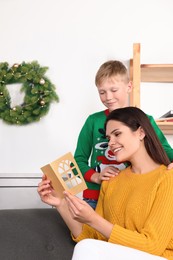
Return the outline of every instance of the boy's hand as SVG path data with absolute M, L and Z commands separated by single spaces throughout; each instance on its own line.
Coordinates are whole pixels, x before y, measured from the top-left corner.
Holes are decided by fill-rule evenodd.
M 99 177 L 100 181 L 106 180 L 110 180 L 109 179 L 118 175 L 120 171 L 119 169 L 113 166 L 108 166 L 101 172 L 100 173 Z
M 98 184 L 101 184 L 102 181 L 109 180 L 109 179 L 118 175 L 120 171 L 119 169 L 113 166 L 107 166 L 103 171 L 99 173 L 100 172 L 95 172 L 91 177 L 91 181 Z
M 168 170 L 173 169 L 173 162 L 169 164 L 167 168 Z

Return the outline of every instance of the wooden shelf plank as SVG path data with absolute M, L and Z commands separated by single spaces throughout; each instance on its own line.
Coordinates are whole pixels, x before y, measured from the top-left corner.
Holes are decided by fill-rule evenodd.
M 164 134 L 169 135 L 173 135 L 173 122 L 156 122 L 157 124 Z
M 173 64 L 140 64 L 140 43 L 134 43 L 133 46 L 133 59 L 130 59 L 130 79 L 133 83 L 133 87 L 132 92 L 130 96 L 130 105 L 132 106 L 136 106 L 140 108 L 140 82 L 150 82 L 173 83 Z M 156 122 L 159 127 L 165 135 L 173 135 L 173 122 Z
M 168 83 L 169 82 L 173 82 L 173 64 L 141 64 L 141 82 L 164 82 Z

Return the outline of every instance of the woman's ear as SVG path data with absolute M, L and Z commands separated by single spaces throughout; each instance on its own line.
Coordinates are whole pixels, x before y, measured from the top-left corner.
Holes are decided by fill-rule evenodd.
M 139 137 L 141 141 L 144 139 L 145 135 L 145 133 L 142 127 L 140 125 L 139 130 Z

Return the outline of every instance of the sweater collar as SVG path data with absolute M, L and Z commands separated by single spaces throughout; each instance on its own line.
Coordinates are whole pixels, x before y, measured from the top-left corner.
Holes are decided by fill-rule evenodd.
M 106 116 L 108 116 L 110 112 L 109 111 L 107 108 L 104 112 Z

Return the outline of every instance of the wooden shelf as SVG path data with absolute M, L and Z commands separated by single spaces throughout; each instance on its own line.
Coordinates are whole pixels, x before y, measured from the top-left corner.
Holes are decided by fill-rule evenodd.
M 165 83 L 173 82 L 173 64 L 141 64 L 141 82 L 167 82 Z
M 164 134 L 169 135 L 173 135 L 173 122 L 156 122 L 157 124 Z
M 135 106 L 140 108 L 140 83 L 143 82 L 150 82 L 173 83 L 173 64 L 140 64 L 140 44 L 136 42 L 133 46 L 133 59 L 130 59 L 130 80 L 133 81 L 133 87 L 132 91 L 130 95 L 130 104 L 131 106 Z M 164 134 L 169 135 L 173 135 L 173 122 L 156 122 L 157 124 Z

